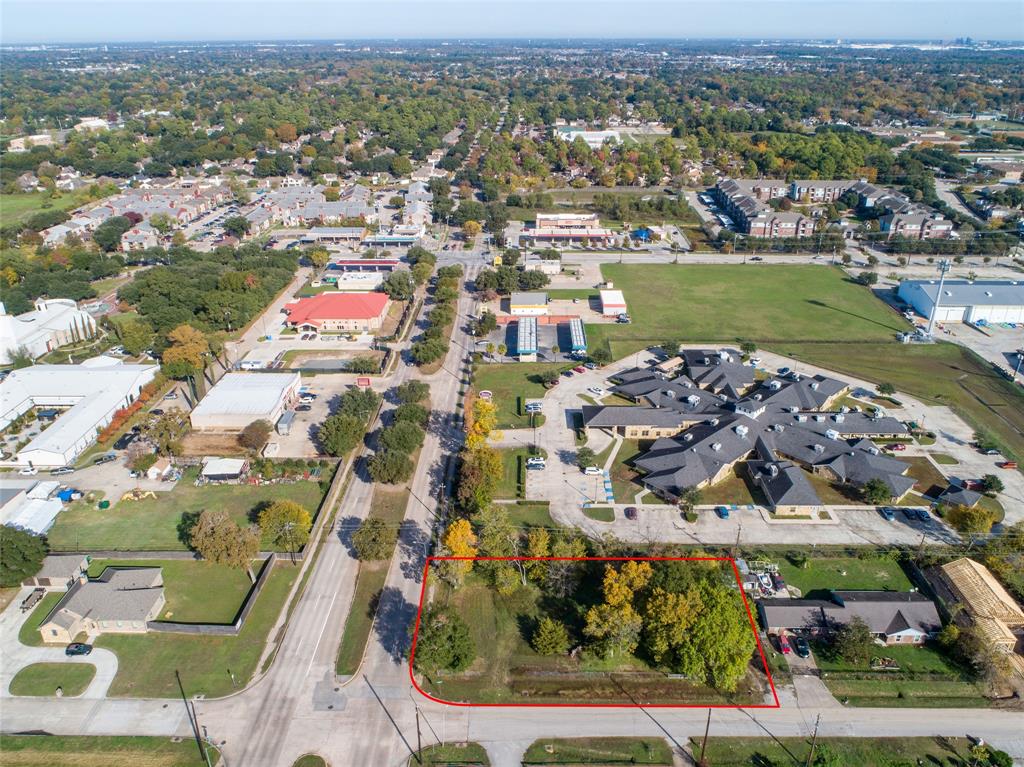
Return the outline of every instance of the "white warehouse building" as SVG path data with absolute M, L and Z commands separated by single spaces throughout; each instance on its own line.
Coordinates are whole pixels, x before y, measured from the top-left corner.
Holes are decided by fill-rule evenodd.
M 5 428 L 13 421 L 34 407 L 67 409 L 49 426 L 17 453 L 16 462 L 21 466 L 61 467 L 71 463 L 94 442 L 98 433 L 110 423 L 116 411 L 133 403 L 144 386 L 154 379 L 159 366 L 126 364 L 115 358 L 100 356 L 76 365 L 38 365 L 13 371 L 0 385 L 0 429 Z
M 945 280 L 940 297 L 938 281 L 916 281 L 908 280 L 901 283 L 898 292 L 899 297 L 923 317 L 930 318 L 937 300 L 939 305 L 935 315 L 936 322 L 957 322 L 1024 323 L 1024 281 L 985 281 Z
M 301 380 L 299 373 L 258 373 L 232 372 L 223 376 L 192 411 L 190 417 L 192 428 L 202 431 L 240 431 L 255 421 L 264 420 L 274 425 L 290 404 L 298 399 Z

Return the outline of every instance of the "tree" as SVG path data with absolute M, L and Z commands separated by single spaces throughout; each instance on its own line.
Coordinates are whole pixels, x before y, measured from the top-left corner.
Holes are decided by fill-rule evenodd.
M 477 549 L 477 539 L 468 520 L 460 518 L 449 525 L 443 539 L 444 547 L 450 557 L 461 558 L 456 560 L 446 560 L 441 563 L 443 567 L 443 576 L 455 585 L 461 584 L 463 578 L 473 567 L 472 557 L 476 557 Z
M 866 622 L 859 616 L 854 616 L 836 631 L 831 646 L 832 651 L 839 657 L 853 664 L 865 664 L 869 659 L 874 646 L 874 638 Z
M 167 336 L 169 344 L 163 353 L 162 360 L 165 374 L 173 378 L 180 378 L 191 377 L 202 371 L 205 366 L 205 357 L 209 352 L 209 344 L 205 336 L 198 330 L 186 323 L 175 328 Z
M 148 223 L 161 234 L 164 235 L 171 231 L 175 224 L 175 220 L 168 214 L 164 213 L 157 213 L 151 216 Z
M 948 510 L 945 514 L 945 521 L 957 531 L 972 538 L 989 533 L 996 520 L 995 513 L 979 506 L 970 507 L 963 505 L 957 505 Z
M 48 547 L 43 536 L 5 525 L 0 525 L 0 587 L 9 588 L 21 586 L 22 581 L 34 576 L 41 570 L 43 561 L 48 551 Z
M 467 624 L 458 616 L 432 607 L 426 612 L 421 620 L 414 653 L 414 665 L 416 670 L 429 674 L 435 673 L 443 669 L 457 672 L 467 669 L 476 658 L 476 649 Z
M 305 252 L 305 256 L 314 268 L 318 270 L 323 269 L 329 262 L 330 258 L 330 254 L 328 250 L 322 247 L 314 247 Z
M 127 216 L 115 216 L 100 224 L 93 233 L 92 237 L 94 242 L 105 252 L 110 252 L 118 249 L 123 234 L 132 228 L 132 222 Z
M 249 233 L 251 226 L 251 222 L 243 216 L 233 216 L 228 218 L 223 222 L 222 227 L 226 233 L 239 239 L 243 239 L 245 235 Z
M 410 270 L 410 273 L 415 284 L 418 286 L 425 284 L 430 277 L 433 271 L 433 267 L 431 264 L 424 262 L 420 262 L 413 265 Z
M 576 460 L 578 466 L 583 469 L 595 465 L 596 455 L 592 449 L 584 446 L 577 449 Z
M 412 475 L 415 467 L 407 454 L 393 450 L 386 450 L 375 454 L 369 461 L 367 466 L 369 474 L 374 481 L 387 484 L 399 484 L 408 480 Z
M 273 430 L 273 426 L 267 420 L 261 419 L 248 424 L 241 432 L 238 437 L 238 441 L 241 446 L 249 450 L 256 451 L 261 450 L 266 443 Z
M 189 532 L 189 543 L 205 560 L 218 564 L 226 564 L 237 569 L 245 569 L 251 581 L 255 581 L 250 562 L 258 556 L 260 540 L 259 533 L 253 526 L 241 527 L 234 522 L 226 511 L 204 510 Z
M 466 439 L 467 449 L 474 450 L 485 446 L 488 438 L 494 430 L 497 424 L 497 407 L 493 401 L 478 398 L 473 403 L 469 429 Z
M 877 389 L 880 394 L 887 395 L 891 395 L 895 394 L 896 390 L 895 386 L 891 383 L 887 382 L 882 383 L 878 384 Z
M 590 354 L 591 359 L 596 363 L 600 365 L 606 365 L 612 361 L 612 355 L 610 349 L 605 346 L 599 346 L 591 351 Z
M 885 481 L 876 477 L 868 480 L 860 489 L 861 495 L 865 502 L 872 504 L 877 504 L 886 502 L 891 499 L 893 494 L 891 489 Z
M 344 456 L 362 441 L 365 430 L 365 419 L 350 415 L 337 414 L 327 417 L 319 428 L 317 435 L 320 445 L 327 454 L 336 457 Z
M 337 410 L 339 414 L 356 416 L 366 422 L 376 409 L 380 401 L 380 395 L 371 389 L 350 388 L 341 395 Z
M 879 277 L 877 273 L 872 271 L 866 271 L 860 273 L 856 278 L 859 283 L 866 286 L 874 286 L 878 281 Z
M 403 403 L 394 412 L 395 422 L 407 422 L 417 425 L 420 429 L 425 429 L 428 423 L 430 412 L 422 405 L 415 403 Z
M 149 323 L 135 316 L 130 316 L 127 320 L 117 323 L 115 327 L 118 339 L 127 353 L 131 355 L 137 355 L 152 346 L 154 339 L 154 332 Z
M 394 195 L 389 198 L 388 204 L 392 207 L 397 208 L 403 208 L 406 202 L 404 197 L 400 195 Z
M 495 314 L 488 310 L 483 310 L 473 326 L 473 334 L 478 337 L 483 337 L 488 335 L 497 328 L 497 322 Z
M 186 430 L 185 423 L 179 411 L 172 411 L 155 418 L 150 418 L 143 427 L 149 441 L 155 446 L 157 453 L 166 456 L 182 454 L 181 440 Z
M 1004 491 L 1004 484 L 1000 478 L 993 474 L 986 474 L 981 479 L 980 483 L 984 492 L 992 494 L 998 493 Z
M 689 641 L 688 630 L 696 618 L 699 602 L 695 597 L 689 594 L 668 592 L 661 588 L 655 588 L 645 607 L 644 618 L 644 647 L 656 663 L 672 667 L 680 666 L 679 659 L 675 657 L 676 652 L 681 646 Z
M 406 455 L 410 455 L 423 444 L 425 433 L 417 424 L 407 421 L 399 421 L 382 431 L 380 438 L 380 444 L 386 451 L 395 451 Z
M 542 655 L 565 655 L 568 651 L 570 642 L 568 632 L 564 624 L 549 617 L 544 617 L 539 623 L 531 639 L 531 645 L 536 652 Z
M 488 506 L 492 501 L 498 485 L 503 475 L 503 468 L 501 458 L 497 451 L 486 446 L 463 452 L 459 473 L 459 479 L 456 496 L 460 506 L 468 511 L 475 512 Z
M 464 235 L 468 241 L 474 239 L 481 233 L 482 229 L 481 224 L 474 220 L 466 220 L 462 226 Z
M 742 353 L 748 356 L 754 354 L 757 350 L 757 346 L 755 342 L 751 341 L 743 341 L 740 346 L 740 349 Z M 678 345 L 676 347 L 678 350 Z
M 702 498 L 702 494 L 700 489 L 696 487 L 687 487 L 682 490 L 679 497 L 678 505 L 681 511 L 685 513 L 692 513 L 696 506 L 700 504 Z
M 419 403 L 427 399 L 430 393 L 430 386 L 426 382 L 415 380 L 410 380 L 397 387 L 395 391 L 398 399 L 402 403 Z
M 538 377 L 541 383 L 549 387 L 559 380 L 560 374 L 556 369 L 548 369 L 541 372 Z
M 393 300 L 408 300 L 412 296 L 415 289 L 413 278 L 409 271 L 403 270 L 391 272 L 382 284 L 382 290 Z
M 389 526 L 380 518 L 369 518 L 362 521 L 352 536 L 352 543 L 358 558 L 363 561 L 384 560 L 390 557 L 397 540 L 397 530 Z
M 299 504 L 288 500 L 280 500 L 272 503 L 261 511 L 258 518 L 261 531 L 276 545 L 283 547 L 289 552 L 293 553 L 300 549 L 308 540 L 312 522 L 309 512 Z

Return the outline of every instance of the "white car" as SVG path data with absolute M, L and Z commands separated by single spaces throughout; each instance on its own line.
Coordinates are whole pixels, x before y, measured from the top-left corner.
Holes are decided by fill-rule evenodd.
M 544 469 L 546 466 L 546 462 L 544 458 L 537 457 L 533 457 L 527 459 L 526 465 L 528 469 Z
M 600 467 L 596 466 L 589 466 L 584 469 L 583 473 L 586 475 L 602 475 L 603 471 Z
M 19 475 L 24 476 L 33 476 L 39 473 L 37 467 L 28 466 L 19 470 Z
M 606 392 L 603 388 L 595 386 L 587 387 L 587 392 L 597 397 L 601 397 L 605 396 Z

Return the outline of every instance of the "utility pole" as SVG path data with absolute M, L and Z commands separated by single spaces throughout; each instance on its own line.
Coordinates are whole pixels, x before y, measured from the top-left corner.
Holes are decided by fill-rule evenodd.
M 951 265 L 949 259 L 943 259 L 939 261 L 937 268 L 940 274 L 940 279 L 935 299 L 927 328 L 927 336 L 931 336 L 942 298 L 946 274 L 950 271 Z
M 706 757 L 706 748 L 708 740 L 712 710 L 709 707 L 705 732 L 701 746 L 701 754 L 698 763 L 698 767 L 707 767 L 708 763 Z
M 820 712 L 817 716 L 815 726 L 813 733 L 811 746 L 808 755 L 806 762 L 805 767 L 811 767 L 814 754 L 820 721 Z
M 419 764 L 423 764 L 422 753 L 422 743 L 420 721 L 420 711 L 417 703 L 415 706 L 416 721 L 417 737 L 417 761 Z

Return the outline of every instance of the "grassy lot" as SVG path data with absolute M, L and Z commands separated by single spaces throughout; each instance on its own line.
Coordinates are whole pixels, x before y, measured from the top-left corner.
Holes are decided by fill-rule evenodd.
M 244 686 L 255 670 L 270 630 L 277 618 L 300 569 L 296 566 L 285 563 L 275 566 L 239 635 L 234 637 L 200 636 L 167 633 L 139 635 L 103 635 L 97 639 L 96 645 L 114 651 L 118 657 L 118 671 L 109 692 L 114 697 L 176 697 L 180 695 L 174 672 L 178 670 L 187 695 L 204 694 L 208 697 L 224 696 L 237 689 L 232 682 L 232 673 L 239 688 Z
M 570 367 L 566 364 L 550 363 L 510 363 L 506 364 L 482 364 L 475 367 L 473 378 L 473 387 L 476 391 L 491 390 L 497 409 L 498 429 L 527 428 L 531 426 L 530 417 L 521 411 L 523 406 L 520 400 L 542 398 L 546 392 L 538 377 L 540 373 L 552 369 L 560 371 Z
M 646 450 L 648 445 L 636 440 L 624 439 L 614 459 L 609 471 L 612 484 L 613 493 L 616 503 L 632 503 L 638 493 L 644 490 L 643 486 L 636 480 L 641 474 L 632 468 L 632 462 Z M 663 504 L 667 503 L 653 493 L 647 493 L 642 500 L 647 504 Z
M 428 767 L 444 767 L 450 765 L 463 765 L 475 767 L 488 767 L 490 762 L 485 749 L 480 744 L 473 742 L 456 744 L 452 743 L 436 744 L 428 747 L 419 752 L 418 759 L 414 756 L 409 758 L 408 767 L 418 767 L 422 764 Z
M 701 504 L 735 504 L 740 505 L 765 503 L 762 492 L 751 483 L 744 468 L 736 467 L 730 476 L 715 484 L 701 490 Z
M 824 746 L 837 755 L 838 759 L 833 763 L 843 765 L 928 764 L 937 767 L 966 765 L 971 743 L 964 738 L 905 737 L 901 738 L 828 738 L 818 738 L 818 754 Z M 761 737 L 751 738 L 719 737 L 711 736 L 705 756 L 710 764 L 716 767 L 763 767 L 768 764 L 783 767 L 803 767 L 807 761 L 810 749 L 810 739 L 794 737 Z M 701 738 L 692 738 L 691 743 L 695 758 L 700 756 Z
M 902 460 L 911 465 L 908 474 L 916 480 L 915 491 L 925 496 L 935 498 L 948 487 L 949 482 L 930 460 L 922 456 L 918 456 Z
M 859 679 L 841 679 L 831 675 L 824 680 L 831 693 L 839 700 L 856 707 L 878 707 L 949 708 L 982 707 L 989 705 L 989 701 L 983 697 L 979 688 L 971 682 L 954 679 L 928 679 L 903 681 L 884 678 L 882 673 L 864 675 Z
M 959 461 L 951 455 L 944 453 L 930 453 L 930 456 L 934 462 L 940 465 L 958 465 Z
M 547 501 L 543 502 L 531 503 L 520 502 L 513 504 L 502 504 L 502 508 L 507 511 L 513 524 L 522 527 L 542 527 L 553 528 L 557 526 L 550 514 L 549 505 Z
M 0 751 L 3 755 L 2 762 L 5 767 L 51 767 L 57 763 L 65 767 L 198 767 L 207 763 L 200 754 L 194 740 L 188 737 L 175 742 L 168 738 L 131 736 L 61 736 L 39 735 L 0 735 Z M 215 748 L 209 747 L 211 763 L 216 764 L 220 758 Z
M 523 758 L 524 765 L 577 764 L 590 764 L 601 765 L 616 764 L 673 765 L 672 751 L 663 738 L 593 737 L 594 738 L 544 739 L 535 741 L 527 750 Z
M 15 223 L 19 223 L 44 210 L 58 210 L 69 211 L 82 205 L 89 201 L 89 197 L 81 191 L 73 193 L 64 193 L 56 199 L 49 199 L 49 192 L 36 192 L 21 194 L 0 194 L 0 220 L 4 226 Z
M 994 372 L 986 362 L 961 346 L 944 343 L 928 345 L 898 345 L 894 343 L 815 344 L 778 343 L 772 345 L 772 350 L 837 372 L 858 376 L 876 383 L 891 382 L 899 390 L 931 404 L 948 406 L 974 428 L 990 434 L 1001 446 L 1006 458 L 1024 458 L 1024 393 Z
M 682 265 L 642 265 L 604 264 L 601 273 L 624 292 L 633 322 L 627 325 L 588 325 L 587 331 L 593 347 L 606 340 L 612 343 L 613 354 L 617 358 L 648 345 L 674 338 L 683 341 L 735 341 L 742 338 L 758 341 L 845 341 L 886 340 L 910 326 L 863 287 L 852 283 L 839 269 L 818 266 Z
M 831 558 L 809 558 L 805 567 L 799 568 L 783 558 L 777 561 L 781 573 L 787 584 L 800 588 L 804 597 L 827 596 L 828 589 L 847 590 L 875 590 L 908 591 L 912 584 L 897 562 L 885 558 L 863 559 L 848 557 Z
M 613 522 L 615 518 L 614 509 L 610 507 L 591 507 L 583 509 L 584 516 L 592 520 L 602 522 Z
M 900 673 L 931 674 L 941 674 L 959 677 L 960 671 L 936 648 L 930 645 L 914 646 L 878 646 L 874 656 L 890 658 L 898 662 Z M 816 651 L 815 658 L 817 666 L 824 672 L 870 672 L 870 662 L 855 664 L 838 657 L 834 658 Z M 894 672 L 878 672 L 883 676 Z
M 315 515 L 322 496 L 319 484 L 313 481 L 300 481 L 296 483 L 258 486 L 242 485 L 221 485 L 197 487 L 193 484 L 195 473 L 193 469 L 186 473 L 173 490 L 157 493 L 156 499 L 120 502 L 109 509 L 101 511 L 84 502 L 74 503 L 60 514 L 48 535 L 51 548 L 57 551 L 122 550 L 186 550 L 184 541 L 191 519 L 205 509 L 226 510 L 238 524 L 249 525 L 263 504 L 285 499 L 295 501 Z M 270 541 L 264 540 L 262 546 L 266 549 L 274 548 Z
M 22 625 L 19 631 L 19 641 L 23 644 L 31 646 L 43 646 L 42 638 L 38 630 L 40 625 L 63 596 L 65 592 L 48 592 L 34 609 L 29 617 Z
M 454 593 L 430 574 L 436 602 L 446 605 L 467 622 L 479 656 L 468 670 L 457 674 L 442 672 L 436 676 L 423 678 L 422 688 L 441 699 L 481 703 L 578 702 L 623 702 L 632 700 L 648 702 L 728 703 L 742 704 L 763 699 L 762 682 L 753 673 L 741 680 L 737 692 L 728 695 L 689 680 L 670 678 L 632 655 L 603 660 L 582 652 L 578 657 L 537 655 L 528 642 L 536 621 L 542 613 L 543 595 L 532 583 L 509 596 L 501 596 L 491 587 L 484 574 L 473 571 Z M 599 580 L 595 572 L 591 573 L 594 583 Z
M 292 767 L 327 767 L 327 763 L 321 756 L 313 754 L 307 754 L 300 757 L 293 763 Z
M 345 625 L 336 663 L 336 672 L 341 675 L 351 675 L 357 670 L 370 634 L 377 601 L 386 579 L 389 561 L 360 561 L 352 604 Z M 383 490 L 379 485 L 374 492 L 368 517 L 381 519 L 390 525 L 399 526 L 403 520 L 409 496 L 409 490 Z
M 185 623 L 232 623 L 251 588 L 251 582 L 245 571 L 208 562 L 191 560 L 113 560 L 95 559 L 90 562 L 89 577 L 98 577 L 108 566 L 123 567 L 162 567 L 165 590 L 166 604 L 159 619 Z M 261 562 L 253 562 L 254 575 L 258 572 Z
M 503 471 L 502 476 L 495 492 L 495 498 L 500 500 L 505 499 L 521 499 L 525 497 L 526 472 L 526 461 L 530 454 L 530 449 L 525 448 L 509 448 L 497 450 L 501 458 Z
M 62 687 L 64 696 L 73 697 L 80 695 L 85 691 L 95 675 L 96 669 L 91 663 L 35 663 L 21 669 L 15 676 L 10 685 L 10 694 L 18 696 L 54 696 L 57 687 Z

